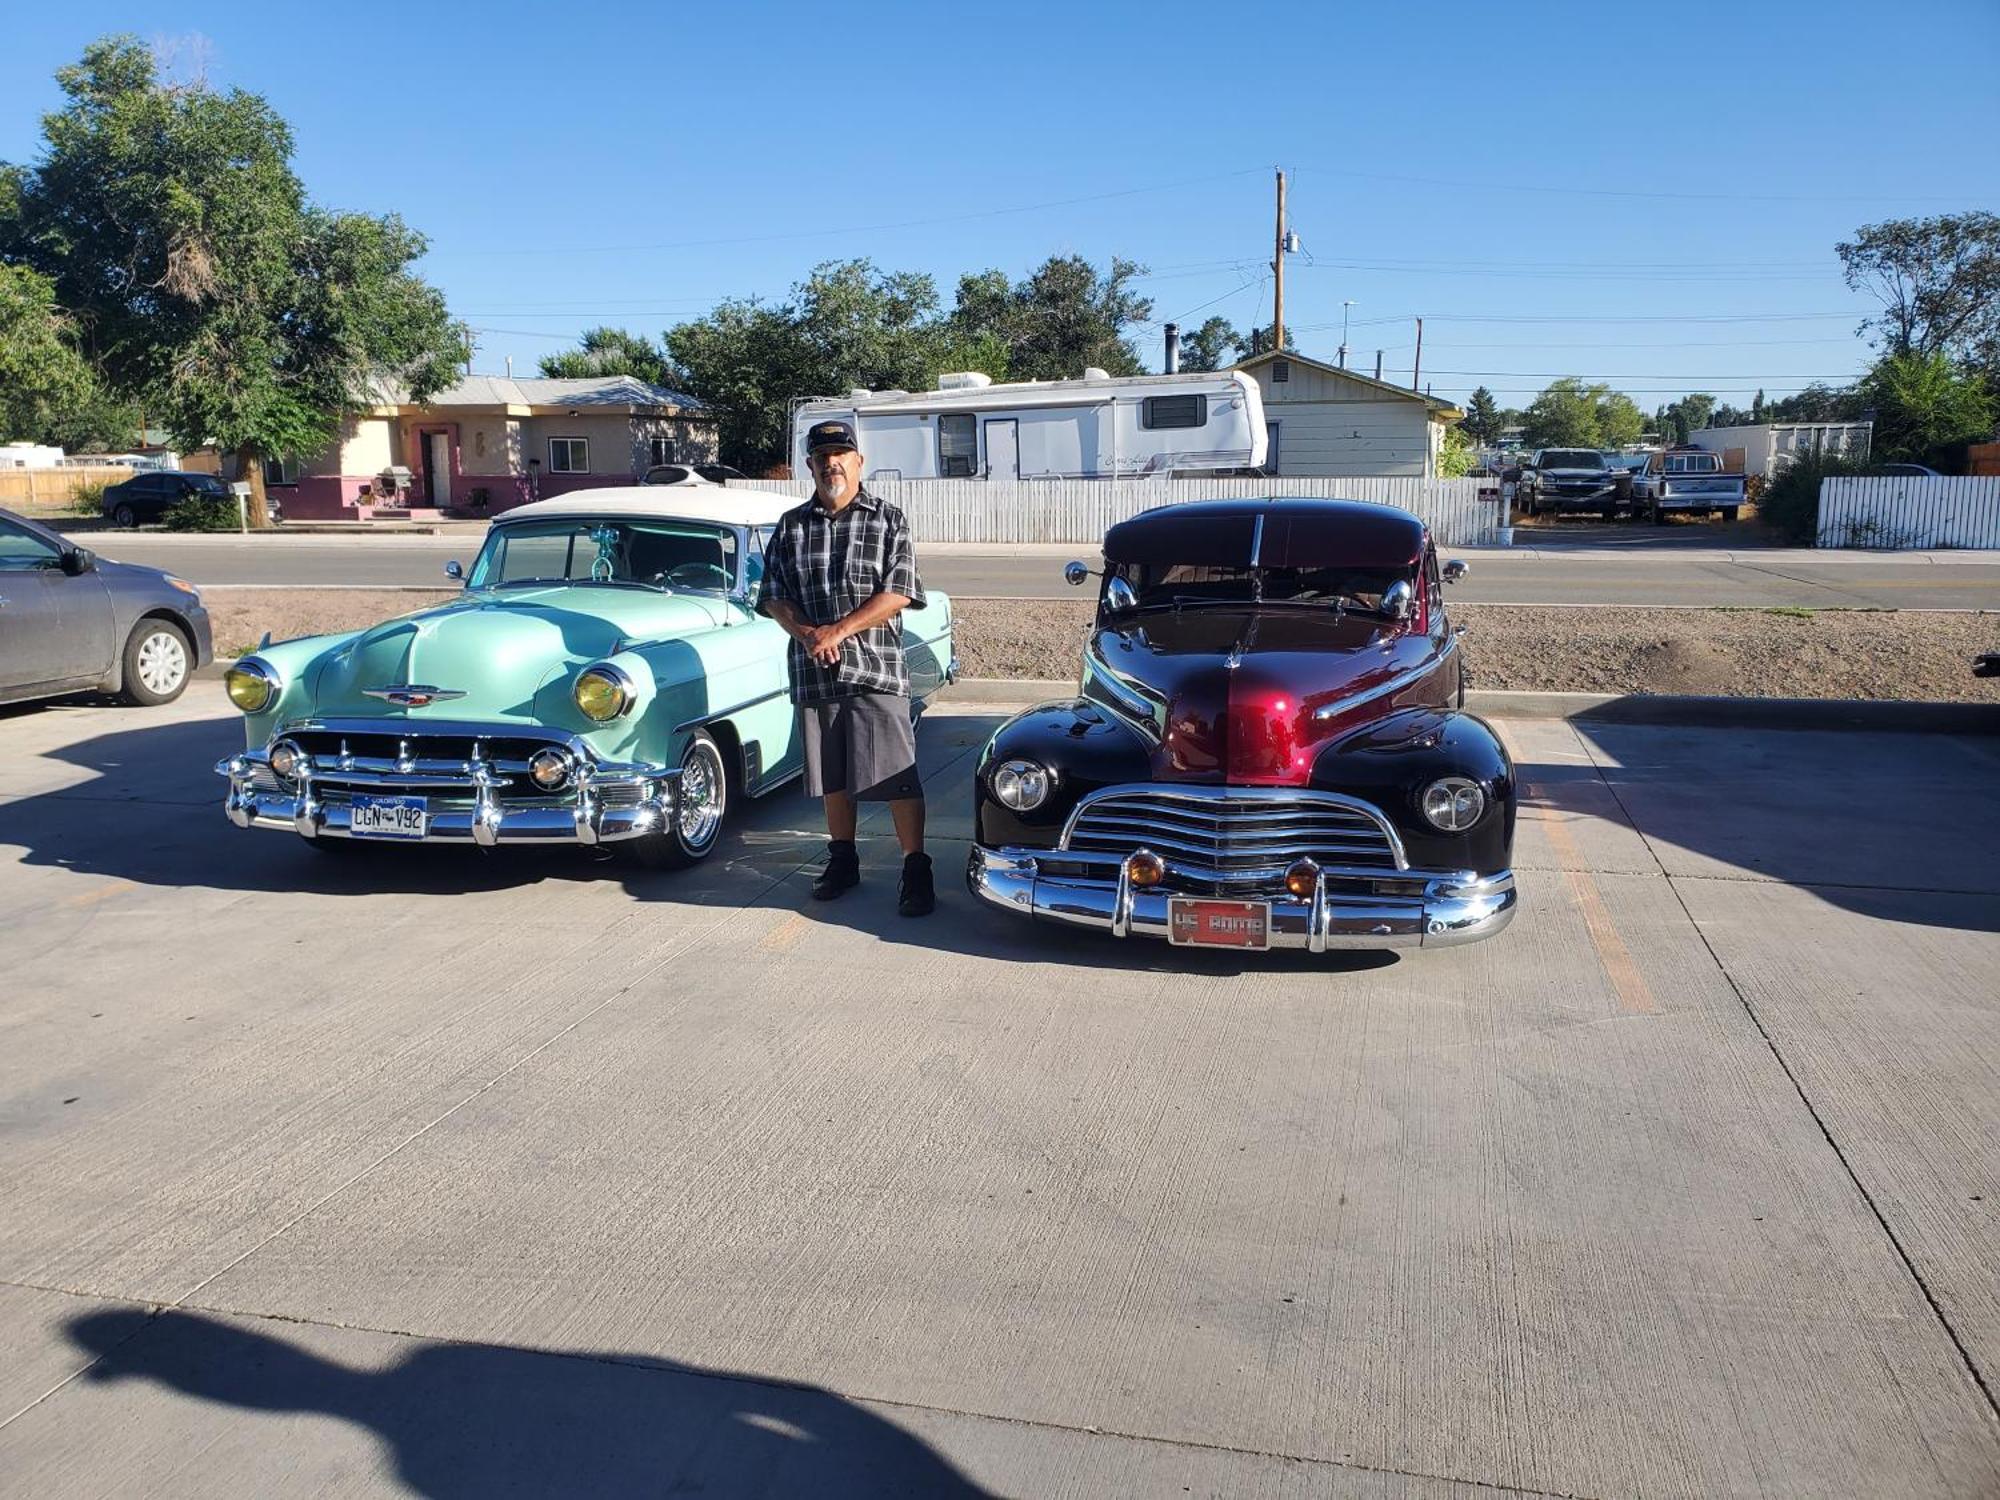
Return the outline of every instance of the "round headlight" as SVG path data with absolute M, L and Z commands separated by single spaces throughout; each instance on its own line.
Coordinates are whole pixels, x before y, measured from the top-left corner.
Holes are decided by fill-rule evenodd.
M 582 714 L 596 722 L 605 722 L 617 717 L 625 711 L 631 700 L 630 690 L 622 675 L 609 668 L 595 667 L 580 674 L 573 689 L 574 700 Z
M 570 775 L 570 759 L 563 751 L 545 748 L 535 752 L 528 760 L 529 773 L 536 786 L 544 790 L 552 790 L 562 785 Z
M 270 747 L 267 757 L 271 770 L 279 777 L 288 780 L 292 779 L 298 768 L 302 755 L 300 748 L 290 740 L 279 740 Z
M 1432 783 L 1424 789 L 1421 800 L 1422 813 L 1433 826 L 1447 832 L 1462 832 L 1474 826 L 1482 816 L 1486 807 L 1486 793 L 1477 782 L 1461 777 L 1444 777 Z
M 1017 812 L 1033 810 L 1046 801 L 1051 785 L 1051 778 L 1047 769 L 1031 761 L 1014 760 L 1004 763 L 992 773 L 991 784 L 995 796 L 1005 807 Z
M 257 713 L 266 708 L 276 693 L 277 685 L 271 673 L 258 662 L 245 660 L 237 663 L 225 673 L 226 690 L 233 704 L 245 713 Z

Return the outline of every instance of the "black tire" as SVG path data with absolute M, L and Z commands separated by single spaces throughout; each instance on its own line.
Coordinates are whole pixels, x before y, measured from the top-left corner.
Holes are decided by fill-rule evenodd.
M 131 633 L 124 648 L 121 695 L 127 703 L 139 706 L 157 706 L 176 700 L 185 689 L 194 669 L 193 648 L 186 634 L 174 623 L 156 617 L 141 620 Z
M 1664 519 L 1659 502 L 1655 500 L 1650 504 L 1649 511 L 1650 524 L 1657 527 L 1664 524 Z
M 619 847 L 640 863 L 652 868 L 686 868 L 704 861 L 716 847 L 729 806 L 729 782 L 726 761 L 716 740 L 705 730 L 695 730 L 683 757 L 675 799 L 675 817 L 665 828 L 621 843 Z
M 1739 516 L 1739 507 L 1731 506 L 1720 509 L 1720 514 L 1725 523 L 1733 523 L 1737 521 Z
M 119 502 L 113 507 L 110 518 L 114 526 L 127 529 L 135 529 L 139 523 L 135 508 L 128 502 Z

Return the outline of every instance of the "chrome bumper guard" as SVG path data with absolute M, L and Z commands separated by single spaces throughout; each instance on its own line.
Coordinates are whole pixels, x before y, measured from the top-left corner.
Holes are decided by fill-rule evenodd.
M 1269 901 L 1269 947 L 1327 950 L 1454 946 L 1496 935 L 1512 921 L 1519 900 L 1511 870 L 1483 877 L 1467 872 L 1381 871 L 1323 872 L 1312 898 L 1299 899 L 1282 890 L 1246 889 L 1215 898 Z M 971 893 L 995 905 L 1041 919 L 1128 936 L 1169 938 L 1169 900 L 1188 893 L 1136 888 L 1126 879 L 1122 860 L 1101 879 L 1043 873 L 1038 862 L 1075 863 L 1075 854 L 1056 850 L 991 849 L 972 846 L 966 877 Z M 1361 881 L 1377 878 L 1423 882 L 1421 896 L 1353 896 L 1328 889 L 1328 878 Z
M 370 842 L 470 844 L 476 845 L 574 843 L 593 845 L 635 838 L 664 828 L 674 815 L 678 768 L 595 761 L 580 741 L 561 735 L 485 726 L 437 725 L 432 733 L 449 732 L 461 737 L 476 728 L 497 739 L 541 738 L 573 759 L 569 781 L 554 793 L 530 798 L 510 797 L 507 790 L 525 777 L 526 765 L 476 755 L 461 762 L 417 758 L 408 747 L 395 762 L 351 756 L 302 756 L 293 776 L 283 779 L 271 768 L 267 750 L 246 751 L 217 762 L 215 770 L 229 782 L 223 812 L 236 827 L 281 829 L 308 838 L 352 838 L 350 798 L 354 792 L 430 797 L 426 833 L 420 838 L 374 839 Z M 421 746 L 424 731 L 398 724 L 369 723 L 355 732 L 404 736 Z M 334 725 L 288 726 L 272 743 L 304 728 L 331 729 Z

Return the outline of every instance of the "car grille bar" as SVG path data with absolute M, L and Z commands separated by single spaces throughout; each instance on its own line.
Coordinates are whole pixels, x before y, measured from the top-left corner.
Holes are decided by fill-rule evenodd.
M 1358 799 L 1327 792 L 1289 788 L 1197 787 L 1167 789 L 1156 785 L 1111 788 L 1086 797 L 1071 816 L 1058 848 L 1065 852 L 1126 855 L 1141 847 L 1153 849 L 1191 877 L 1222 881 L 1260 878 L 1302 857 L 1345 868 L 1393 871 L 1409 867 L 1400 841 L 1380 811 Z
M 313 780 L 325 796 L 352 791 L 430 793 L 475 798 L 483 787 L 542 798 L 554 790 L 538 788 L 528 779 L 529 757 L 547 748 L 569 755 L 580 770 L 588 761 L 565 736 L 504 732 L 480 734 L 455 726 L 443 733 L 429 726 L 358 727 L 323 723 L 299 725 L 276 736 L 291 741 L 310 757 Z

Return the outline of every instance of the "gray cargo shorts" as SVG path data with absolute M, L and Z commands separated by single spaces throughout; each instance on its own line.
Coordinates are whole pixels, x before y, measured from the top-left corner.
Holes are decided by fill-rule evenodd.
M 844 792 L 860 800 L 878 801 L 922 798 L 922 787 L 917 768 L 910 699 L 906 696 L 873 693 L 840 698 L 826 703 L 802 705 L 798 709 L 807 795 L 818 797 Z

